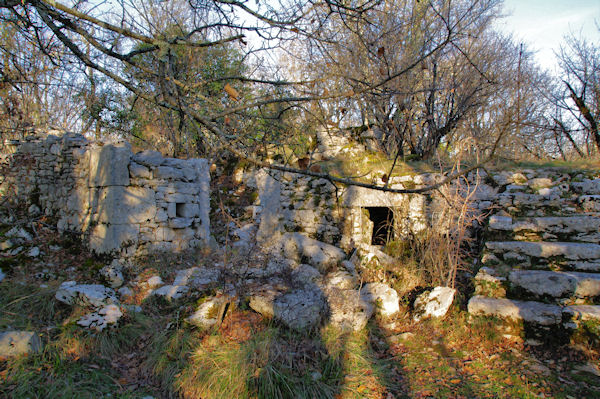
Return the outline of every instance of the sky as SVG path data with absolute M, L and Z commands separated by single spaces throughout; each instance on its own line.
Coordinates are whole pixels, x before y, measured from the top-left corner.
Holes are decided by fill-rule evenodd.
M 535 56 L 542 67 L 554 72 L 557 66 L 554 55 L 554 51 L 558 50 L 565 34 L 571 33 L 580 34 L 589 41 L 600 44 L 600 0 L 505 0 L 505 12 L 507 16 L 496 23 L 501 30 L 514 34 L 514 38 L 525 43 L 529 48 L 535 52 Z

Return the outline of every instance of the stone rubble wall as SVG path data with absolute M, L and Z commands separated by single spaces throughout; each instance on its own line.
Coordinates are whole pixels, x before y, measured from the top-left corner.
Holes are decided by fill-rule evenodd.
M 258 215 L 260 219 L 257 238 L 261 241 L 268 240 L 280 233 L 298 232 L 311 238 L 349 250 L 362 243 L 370 244 L 373 225 L 365 209 L 369 207 L 388 207 L 394 211 L 394 229 L 401 237 L 422 232 L 431 226 L 452 227 L 446 211 L 447 204 L 444 198 L 458 193 L 463 196 L 472 192 L 472 211 L 479 214 L 490 207 L 497 190 L 484 183 L 483 178 L 470 175 L 470 181 L 479 180 L 478 186 L 460 187 L 457 192 L 457 183 L 443 188 L 438 192 L 423 194 L 396 194 L 359 187 L 336 187 L 324 179 L 290 173 L 283 173 L 264 169 L 245 178 L 249 185 L 257 187 L 259 195 Z M 425 174 L 397 177 L 393 177 L 390 183 L 390 188 L 398 189 L 419 188 L 436 183 L 442 178 L 439 174 Z
M 112 253 L 127 256 L 157 251 L 182 250 L 208 243 L 209 237 L 210 177 L 207 159 L 166 159 L 159 152 L 147 151 L 133 154 L 127 142 L 112 143 L 90 142 L 80 135 L 66 134 L 61 137 L 50 135 L 45 138 L 30 138 L 25 141 L 8 143 L 8 151 L 0 157 L 5 173 L 2 189 L 15 202 L 38 205 L 45 215 L 56 218 L 58 230 L 81 233 L 92 250 L 100 254 Z

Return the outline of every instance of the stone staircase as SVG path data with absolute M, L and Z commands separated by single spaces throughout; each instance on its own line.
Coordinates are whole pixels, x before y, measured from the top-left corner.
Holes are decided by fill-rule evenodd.
M 567 338 L 583 324 L 600 326 L 600 179 L 597 172 L 570 174 L 557 170 L 543 170 L 499 175 L 499 179 L 504 183 L 495 201 L 496 206 L 488 224 L 485 247 L 481 261 L 482 265 L 474 280 L 475 294 L 469 301 L 468 310 L 473 315 L 493 316 L 501 318 L 522 329 L 529 338 L 540 338 L 547 340 Z

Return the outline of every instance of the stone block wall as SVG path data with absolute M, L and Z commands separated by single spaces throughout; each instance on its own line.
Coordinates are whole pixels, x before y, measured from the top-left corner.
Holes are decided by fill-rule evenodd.
M 208 243 L 210 231 L 209 212 L 210 178 L 207 160 L 201 159 L 182 159 L 165 158 L 158 152 L 147 151 L 133 154 L 127 142 L 110 143 L 90 142 L 80 135 L 65 134 L 61 137 L 31 138 L 22 142 L 11 142 L 1 159 L 6 173 L 1 189 L 16 202 L 38 205 L 46 215 L 56 217 L 58 230 L 81 233 L 92 250 L 100 254 L 113 253 L 127 256 L 156 251 L 182 250 Z

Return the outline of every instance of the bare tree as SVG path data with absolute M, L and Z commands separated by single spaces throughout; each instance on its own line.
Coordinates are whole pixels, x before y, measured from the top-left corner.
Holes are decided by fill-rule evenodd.
M 200 142 L 206 151 L 226 150 L 259 166 L 314 175 L 335 182 L 373 187 L 350 179 L 297 169 L 265 159 L 272 148 L 282 143 L 281 130 L 262 128 L 267 124 L 278 125 L 290 111 L 315 101 L 356 102 L 359 96 L 368 94 L 364 101 L 378 97 L 387 90 L 398 90 L 396 82 L 451 45 L 458 47 L 461 36 L 469 36 L 470 27 L 491 16 L 496 0 L 479 0 L 475 2 L 438 0 L 426 2 L 406 2 L 412 13 L 410 22 L 401 26 L 415 31 L 406 41 L 407 57 L 392 57 L 395 51 L 404 51 L 402 44 L 393 46 L 399 32 L 388 29 L 387 20 L 399 19 L 387 1 L 367 0 L 349 5 L 343 1 L 332 0 L 321 2 L 291 0 L 277 5 L 257 3 L 251 7 L 247 2 L 235 0 L 195 0 L 179 3 L 175 9 L 165 5 L 159 16 L 149 3 L 125 0 L 114 3 L 80 1 L 71 6 L 48 0 L 0 0 L 0 17 L 22 34 L 27 34 L 41 50 L 48 38 L 59 45 L 61 63 L 72 66 L 70 73 L 73 80 L 90 81 L 89 96 L 93 101 L 99 97 L 98 76 L 103 76 L 117 94 L 126 93 L 133 102 L 146 102 L 146 108 L 159 107 L 171 113 L 178 125 L 183 121 L 195 129 L 195 146 Z M 382 69 L 377 75 L 357 64 L 358 75 L 335 73 L 292 81 L 284 80 L 275 66 L 273 49 L 284 49 L 287 42 L 301 38 L 311 44 L 307 57 L 312 60 L 332 58 L 332 64 L 340 65 L 336 44 L 345 36 L 360 44 L 361 52 L 356 59 L 378 60 Z M 182 71 L 182 58 L 234 47 L 249 70 L 231 68 L 223 74 L 206 76 Z M 257 130 L 247 129 L 248 118 L 260 119 Z M 222 87 L 215 95 L 207 95 L 211 86 Z M 379 186 L 381 190 L 407 192 L 424 190 L 395 190 Z M 100 115 L 92 115 L 97 122 Z
M 557 54 L 560 67 L 560 77 L 561 81 L 552 94 L 551 99 L 555 109 L 555 114 L 553 118 L 556 127 L 568 140 L 578 154 L 582 157 L 583 153 L 579 146 L 578 142 L 584 144 L 588 156 L 592 154 L 595 146 L 595 152 L 600 153 L 600 132 L 599 127 L 600 119 L 600 47 L 596 44 L 571 34 L 565 38 L 565 44 Z

